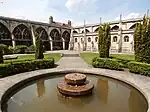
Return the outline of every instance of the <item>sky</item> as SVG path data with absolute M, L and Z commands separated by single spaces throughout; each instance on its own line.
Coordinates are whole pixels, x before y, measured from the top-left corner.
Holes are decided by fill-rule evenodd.
M 147 11 L 147 9 L 150 9 L 150 0 L 0 0 L 0 16 L 12 17 L 13 18 L 26 19 L 36 21 L 44 22 L 48 23 L 50 15 L 51 16 L 53 16 L 54 20 L 60 22 L 67 23 L 68 19 L 72 21 L 73 26 L 82 25 L 83 25 L 85 19 L 87 25 L 88 24 L 97 23 L 100 21 L 100 17 L 102 18 L 102 22 L 112 21 L 117 20 L 119 19 L 119 15 L 122 14 L 122 19 L 128 19 L 142 17 Z

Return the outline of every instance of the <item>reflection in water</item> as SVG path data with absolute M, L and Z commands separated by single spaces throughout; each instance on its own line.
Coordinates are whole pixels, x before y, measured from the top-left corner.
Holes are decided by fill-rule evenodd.
M 43 79 L 41 79 L 37 81 L 36 86 L 37 84 L 37 89 L 38 97 L 42 97 L 44 95 L 45 91 L 45 87 L 44 82 L 46 80 Z
M 129 111 L 130 112 L 144 112 L 143 109 L 143 108 L 147 108 L 146 105 L 146 101 L 145 103 L 143 97 L 140 97 L 142 96 L 138 93 L 137 95 L 137 91 L 134 89 L 133 88 L 130 92 L 130 95 L 128 99 L 128 103 L 129 107 L 128 105 Z
M 85 105 L 90 103 L 91 102 L 93 98 L 91 94 L 86 96 L 74 97 L 68 97 L 64 96 L 59 93 L 58 93 L 57 97 L 59 101 L 63 104 L 65 104 L 63 105 L 69 108 L 76 109 L 78 110 L 84 108 Z
M 97 84 L 97 86 L 98 90 L 97 88 L 99 98 L 100 100 L 101 101 L 105 104 L 107 104 L 108 96 L 109 85 L 108 84 L 108 80 L 98 79 Z

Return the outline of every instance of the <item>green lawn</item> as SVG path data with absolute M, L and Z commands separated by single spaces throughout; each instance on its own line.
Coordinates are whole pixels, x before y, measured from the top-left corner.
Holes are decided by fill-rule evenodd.
M 94 57 L 98 57 L 100 55 L 97 53 L 83 52 L 85 53 L 80 53 L 81 58 L 85 60 L 88 64 L 91 64 L 92 60 Z M 135 59 L 134 55 L 120 54 L 111 54 L 110 57 L 122 59 L 129 60 L 134 60 Z
M 33 54 L 29 54 L 25 55 L 21 55 L 17 57 L 19 58 L 16 59 L 10 60 L 5 60 L 4 62 L 6 63 L 12 61 L 23 60 L 30 59 L 34 59 L 35 57 L 35 55 Z M 60 53 L 51 53 L 49 54 L 44 54 L 44 59 L 46 59 L 51 58 L 51 57 L 55 59 L 55 61 L 56 63 L 59 59 L 60 61 L 61 56 Z

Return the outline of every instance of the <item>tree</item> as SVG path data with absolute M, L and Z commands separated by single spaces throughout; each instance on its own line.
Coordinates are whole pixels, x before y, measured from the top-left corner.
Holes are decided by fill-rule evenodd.
M 40 37 L 39 36 L 39 35 L 36 31 L 35 34 L 35 45 L 36 43 L 35 49 L 36 47 L 35 52 L 35 59 L 43 59 L 44 58 L 43 51 L 43 43 Z
M 0 48 L 0 63 L 1 63 L 5 62 L 3 60 L 3 51 L 1 47 Z
M 143 23 L 140 23 L 136 25 L 134 36 L 134 44 L 135 56 L 135 60 L 139 62 L 143 62 L 150 63 L 150 18 L 144 17 L 143 19 Z
M 110 29 L 110 25 L 109 24 L 105 24 L 102 26 L 103 25 L 99 26 L 99 37 L 98 46 L 99 52 L 99 56 L 103 58 L 108 58 L 109 56 L 109 51 L 111 43 Z

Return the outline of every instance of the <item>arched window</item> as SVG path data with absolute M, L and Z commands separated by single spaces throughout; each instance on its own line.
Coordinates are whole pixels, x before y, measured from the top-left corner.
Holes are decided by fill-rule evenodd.
M 98 37 L 96 37 L 95 40 L 95 42 L 98 42 Z
M 111 30 L 119 30 L 119 26 L 116 25 L 112 27 Z
M 117 38 L 118 40 L 117 36 L 114 36 L 113 38 L 113 42 L 117 42 Z
M 83 42 L 83 38 L 81 38 L 81 44 Z
M 89 42 L 91 42 L 91 38 L 89 36 L 88 41 Z
M 78 41 L 76 37 L 75 40 L 76 43 Z
M 98 32 L 99 28 L 98 26 L 98 28 L 93 32 Z
M 86 34 L 87 32 L 91 32 L 87 29 L 85 29 Z M 81 32 L 84 33 L 84 30 Z
M 129 36 L 124 36 L 124 42 L 129 42 Z
M 73 33 L 78 33 L 78 32 L 74 30 Z

